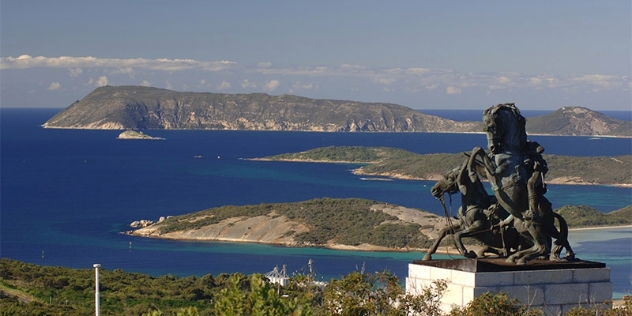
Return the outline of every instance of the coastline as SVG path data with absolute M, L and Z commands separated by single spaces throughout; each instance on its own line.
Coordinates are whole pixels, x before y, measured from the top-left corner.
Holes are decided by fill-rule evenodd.
M 610 230 L 615 229 L 628 228 L 632 229 L 632 225 L 621 225 L 615 226 L 609 225 L 611 226 L 591 226 L 583 227 L 569 228 L 569 231 L 574 231 L 593 230 Z
M 363 172 L 362 167 L 351 170 L 353 174 L 361 176 L 373 176 L 386 177 L 394 179 L 403 180 L 435 181 L 441 179 L 442 175 L 437 174 L 427 177 L 415 177 L 401 174 L 397 173 L 373 173 Z M 588 185 L 605 186 L 609 186 L 625 188 L 632 188 L 632 184 L 622 183 L 589 183 L 576 180 L 565 177 L 555 178 L 547 180 L 547 184 L 566 185 Z
M 350 245 L 338 244 L 334 242 L 330 242 L 320 245 L 313 245 L 287 241 L 281 241 L 277 239 L 272 241 L 238 238 L 212 237 L 201 238 L 192 237 L 189 231 L 180 233 L 170 233 L 166 235 L 157 235 L 151 226 L 144 227 L 153 233 L 147 233 L 147 230 L 137 229 L 120 233 L 136 237 L 162 239 L 177 241 L 221 242 L 250 243 L 272 245 L 281 247 L 296 248 L 322 248 L 334 250 L 359 251 L 368 252 L 420 252 L 425 253 L 429 248 L 391 248 L 368 244 L 361 244 L 356 246 Z M 614 226 L 611 225 L 607 226 L 593 226 L 569 228 L 569 232 L 594 231 L 608 232 L 608 231 L 624 229 L 632 229 L 632 225 L 622 225 Z M 460 255 L 459 251 L 452 245 L 445 245 L 438 248 L 435 253 L 447 255 Z M 472 244 L 466 244 L 467 248 L 476 252 L 483 246 Z M 572 242 L 578 242 L 589 241 L 593 239 L 578 238 L 577 240 L 569 240 Z M 444 227 L 441 224 L 435 227 L 435 231 Z
M 377 173 L 365 172 L 362 166 L 351 170 L 352 174 L 360 176 L 379 177 L 401 180 L 430 181 L 436 181 L 442 178 L 443 175 L 439 174 L 432 174 L 425 177 L 417 177 L 399 173 L 387 172 Z M 548 184 L 563 185 L 584 185 L 609 186 L 623 188 L 632 188 L 632 183 L 594 183 L 584 182 L 581 178 L 575 177 L 560 177 L 545 180 Z M 364 165 L 378 163 L 376 162 L 360 162 L 324 160 L 302 159 L 282 159 L 260 158 L 242 158 L 243 160 L 256 161 L 282 162 L 313 163 L 324 163 L 347 164 L 359 164 Z

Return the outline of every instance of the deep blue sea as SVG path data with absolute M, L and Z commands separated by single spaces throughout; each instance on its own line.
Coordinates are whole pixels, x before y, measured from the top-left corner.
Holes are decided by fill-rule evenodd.
M 240 272 L 245 273 L 265 273 L 286 263 L 289 272 L 301 270 L 311 258 L 323 280 L 339 277 L 365 265 L 366 272 L 390 270 L 401 278 L 406 276 L 408 262 L 422 257 L 423 253 L 367 252 L 341 251 L 313 248 L 292 248 L 263 245 L 214 242 L 179 242 L 131 237 L 118 233 L 129 229 L 128 223 L 140 219 L 156 220 L 161 216 L 184 214 L 216 206 L 300 201 L 324 197 L 361 197 L 425 210 L 441 214 L 441 205 L 429 194 L 432 181 L 364 181 L 349 171 L 356 165 L 249 161 L 244 159 L 305 150 L 317 147 L 351 145 L 396 147 L 419 153 L 456 153 L 487 146 L 483 135 L 415 133 L 338 133 L 225 131 L 146 131 L 153 136 L 165 137 L 165 141 L 125 141 L 115 139 L 121 131 L 62 130 L 44 129 L 39 126 L 61 109 L 4 109 L 0 110 L 0 256 L 38 264 L 90 269 L 93 263 L 100 263 L 107 270 L 121 269 L 155 275 L 170 274 L 181 276 Z M 580 259 L 604 261 L 611 268 L 616 297 L 631 292 L 632 260 L 632 229 L 622 229 L 604 241 L 587 232 L 571 241 Z M 604 186 L 579 186 L 549 185 L 547 196 L 556 207 L 585 204 L 607 213 L 632 204 L 632 189 Z M 548 154 L 594 156 L 632 154 L 632 140 L 618 138 L 560 137 L 529 137 L 542 144 Z M 476 111 L 470 121 L 479 119 L 481 111 Z M 441 116 L 448 117 L 459 113 L 447 111 Z

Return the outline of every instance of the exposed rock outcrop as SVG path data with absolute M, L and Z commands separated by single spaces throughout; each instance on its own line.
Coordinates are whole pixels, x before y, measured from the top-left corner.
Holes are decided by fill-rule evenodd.
M 123 132 L 117 137 L 117 139 L 130 140 L 164 140 L 164 138 L 158 137 L 153 137 L 145 134 L 139 131 L 128 130 Z

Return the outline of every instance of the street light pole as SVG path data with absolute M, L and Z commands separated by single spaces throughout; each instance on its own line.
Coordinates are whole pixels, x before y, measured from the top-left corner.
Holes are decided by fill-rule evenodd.
M 99 268 L 102 266 L 99 264 L 92 264 L 95 269 L 95 314 L 96 316 L 100 316 L 100 302 L 99 281 Z

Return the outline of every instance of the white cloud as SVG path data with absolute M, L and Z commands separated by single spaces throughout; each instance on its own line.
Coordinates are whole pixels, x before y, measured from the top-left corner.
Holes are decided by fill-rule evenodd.
M 419 75 L 423 75 L 428 73 L 431 72 L 431 69 L 423 68 L 410 68 L 406 69 L 406 71 L 408 74 Z
M 71 77 L 75 77 L 81 75 L 83 71 L 82 70 L 81 68 L 70 68 L 68 69 Z
M 446 93 L 450 95 L 459 94 L 461 94 L 461 89 L 456 87 L 454 87 L 450 86 L 446 88 Z
M 99 87 L 105 86 L 108 85 L 109 82 L 107 77 L 105 76 L 101 76 L 96 82 L 96 86 Z
M 257 84 L 255 83 L 250 82 L 248 79 L 244 79 L 242 83 L 241 82 L 241 87 L 245 89 L 250 88 L 257 88 Z
M 573 78 L 572 80 L 576 82 L 583 83 L 601 88 L 608 89 L 612 89 L 621 86 L 621 82 L 619 77 L 606 75 L 600 75 L 595 74 L 591 75 L 585 75 Z
M 135 58 L 125 59 L 86 57 L 75 57 L 69 56 L 51 57 L 22 55 L 18 57 L 12 57 L 0 58 L 0 69 L 12 69 L 43 68 L 74 68 L 78 67 L 89 68 L 118 68 L 119 73 L 123 73 L 128 72 L 134 68 L 151 70 L 168 71 L 176 71 L 198 69 L 209 71 L 219 71 L 230 68 L 237 63 L 230 61 L 199 61 L 188 59 L 155 59 Z
M 149 81 L 145 80 L 143 80 L 140 84 L 141 86 L 150 87 L 151 85 L 151 83 Z
M 318 85 L 315 85 L 311 83 L 303 84 L 301 82 L 297 81 L 298 82 L 294 82 L 292 86 L 289 90 L 289 93 L 296 93 L 303 90 L 317 90 L 319 89 Z
M 544 81 L 540 78 L 532 77 L 533 78 L 528 78 L 528 84 L 532 86 L 538 86 L 542 84 L 543 82 Z
M 480 95 L 500 90 L 513 93 L 552 92 L 567 94 L 600 92 L 627 93 L 632 89 L 632 82 L 629 76 L 617 76 L 598 74 L 561 75 L 553 74 L 524 74 L 508 72 L 496 72 L 464 73 L 448 69 L 436 69 L 420 67 L 394 67 L 388 68 L 354 64 L 299 66 L 280 65 L 267 62 L 240 64 L 229 61 L 203 61 L 188 59 L 160 59 L 130 58 L 126 59 L 64 56 L 52 57 L 22 55 L 17 57 L 0 57 L 0 69 L 14 69 L 6 74 L 12 75 L 21 69 L 42 68 L 51 70 L 42 73 L 49 77 L 41 77 L 40 90 L 46 88 L 46 83 L 61 82 L 58 75 L 67 71 L 70 76 L 80 78 L 84 82 L 83 87 L 93 87 L 108 84 L 137 84 L 146 85 L 163 86 L 169 89 L 189 87 L 200 90 L 221 90 L 241 87 L 245 91 L 289 91 L 293 94 L 312 90 L 311 96 L 318 97 L 314 90 L 325 90 L 322 94 L 328 97 L 345 97 L 344 92 L 354 88 L 351 98 L 374 98 L 382 91 L 394 91 L 410 93 L 430 93 L 428 97 L 435 97 L 440 94 L 452 95 L 472 92 Z M 72 89 L 70 83 L 64 83 L 63 89 Z M 61 89 L 56 87 L 52 83 L 47 89 Z
M 222 90 L 229 89 L 231 88 L 231 84 L 230 83 L 226 81 L 222 81 L 221 84 L 220 84 L 215 88 L 218 90 Z
M 266 90 L 269 91 L 273 91 L 277 89 L 279 87 L 280 83 L 278 80 L 271 80 L 267 83 L 266 84 Z
M 130 77 L 134 77 L 134 75 L 135 71 L 133 67 L 119 67 L 109 72 L 109 73 L 114 75 L 117 74 L 126 74 L 130 76 Z
M 507 77 L 501 76 L 502 77 L 498 77 L 497 80 L 499 84 L 510 84 L 512 83 L 511 79 Z
M 376 77 L 372 79 L 374 80 L 373 81 L 380 84 L 385 85 L 389 85 L 393 84 L 396 80 L 397 79 L 385 77 Z
M 50 91 L 51 91 L 59 89 L 61 86 L 62 85 L 58 82 L 52 82 L 48 88 L 46 89 Z
M 368 79 L 380 85 L 395 85 L 409 91 L 416 90 L 421 88 L 434 89 L 437 85 L 461 89 L 471 87 L 489 89 L 524 88 L 534 87 L 554 89 L 559 88 L 581 90 L 590 89 L 605 90 L 621 89 L 630 91 L 630 78 L 597 74 L 570 76 L 543 75 L 525 76 L 515 73 L 460 73 L 447 69 L 434 69 L 418 67 L 400 68 L 385 68 L 369 67 L 364 65 L 344 64 L 337 66 L 316 66 L 278 67 L 269 62 L 261 62 L 254 65 L 240 65 L 231 61 L 202 61 L 190 59 L 168 59 L 126 58 L 128 59 L 65 56 L 55 57 L 21 55 L 17 57 L 0 57 L 0 69 L 57 68 L 67 68 L 71 77 L 80 76 L 86 68 L 100 68 L 109 76 L 126 74 L 132 77 L 139 70 L 174 72 L 199 70 L 213 72 L 226 71 L 236 74 L 256 73 L 279 76 L 351 77 Z M 241 85 L 243 89 L 261 86 L 245 80 Z

